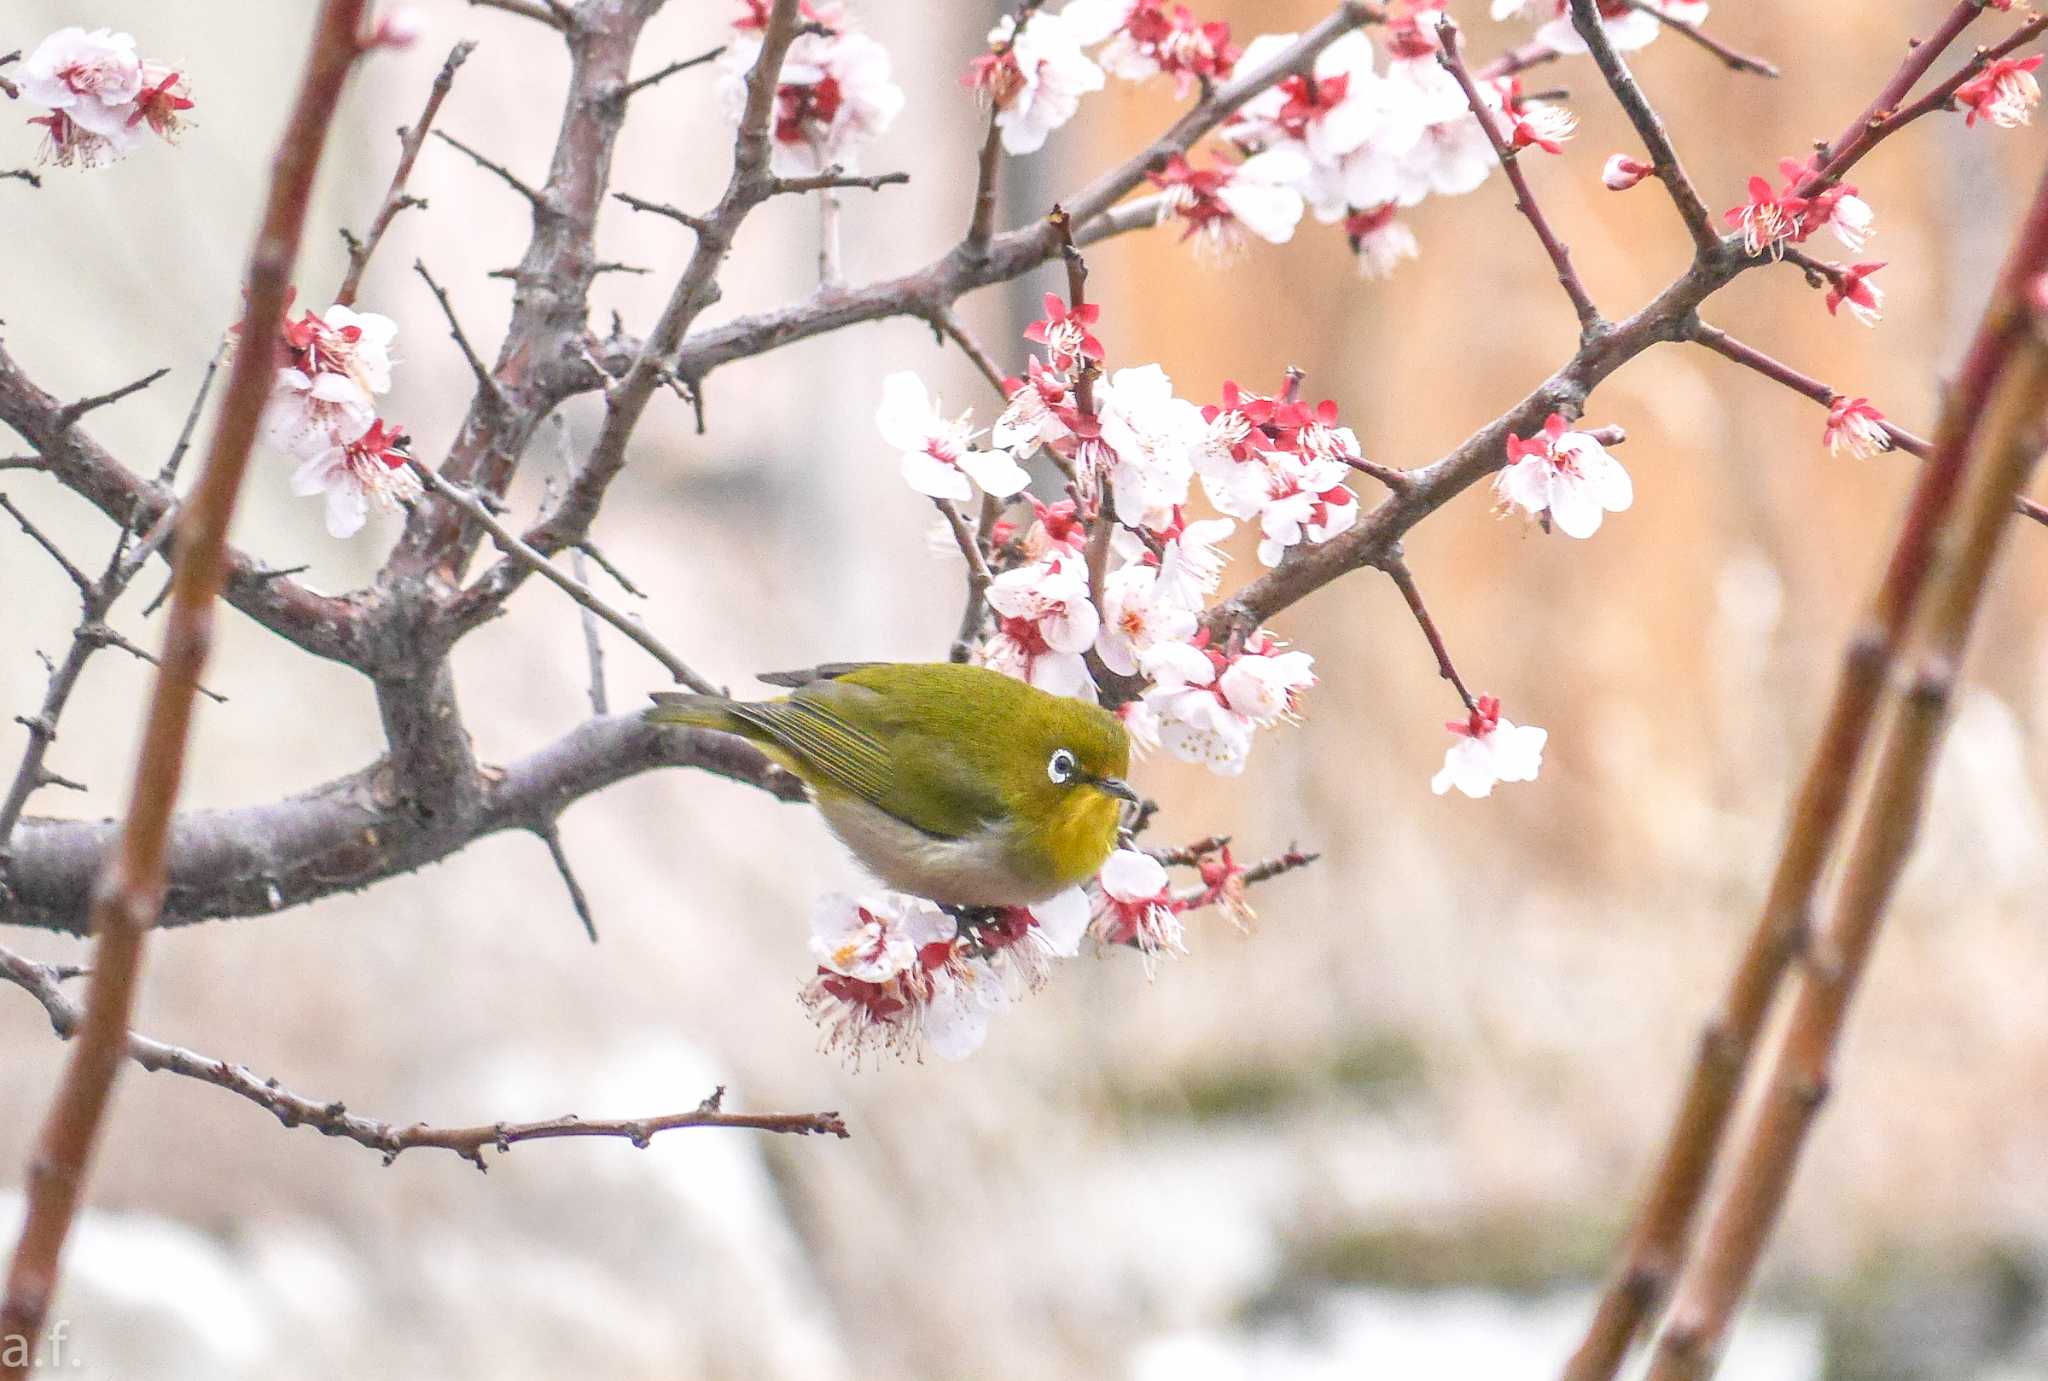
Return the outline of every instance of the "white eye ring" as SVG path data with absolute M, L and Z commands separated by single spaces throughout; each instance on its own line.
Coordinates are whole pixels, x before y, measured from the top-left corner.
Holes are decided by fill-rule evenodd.
M 1074 754 L 1069 750 L 1062 748 L 1055 751 L 1048 760 L 1047 773 L 1049 780 L 1056 784 L 1067 784 L 1074 779 L 1078 765 Z

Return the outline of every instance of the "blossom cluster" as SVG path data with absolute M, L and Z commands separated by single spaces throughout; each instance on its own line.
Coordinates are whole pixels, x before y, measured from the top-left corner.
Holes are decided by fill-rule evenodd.
M 963 1059 L 982 1045 L 992 1015 L 1047 982 L 1055 961 L 1077 957 L 1085 938 L 1100 948 L 1135 948 L 1149 968 L 1160 954 L 1184 953 L 1184 913 L 1215 904 L 1240 928 L 1254 919 L 1244 900 L 1244 872 L 1224 845 L 1196 859 L 1202 885 L 1177 894 L 1159 857 L 1127 847 L 1113 852 L 1094 881 L 1030 906 L 951 912 L 919 897 L 889 892 L 854 895 L 828 892 L 813 904 L 810 947 L 818 967 L 800 997 L 822 1032 L 822 1044 L 859 1062 L 871 1053 L 916 1058 L 926 1049 L 945 1059 Z
M 403 429 L 378 417 L 376 397 L 390 390 L 396 324 L 390 318 L 337 304 L 318 314 L 308 309 L 294 317 L 288 300 L 285 317 L 276 327 L 277 376 L 261 422 L 266 442 L 300 462 L 290 481 L 294 493 L 303 497 L 324 496 L 326 528 L 333 537 L 346 539 L 362 529 L 372 502 L 387 509 L 411 498 L 418 490 Z
M 771 123 L 771 170 L 780 177 L 813 176 L 835 166 L 846 172 L 857 169 L 862 148 L 888 130 L 904 104 L 904 92 L 893 82 L 890 55 L 880 43 L 852 27 L 844 5 L 832 0 L 803 0 L 798 13 L 803 26 L 791 42 L 780 71 Z M 718 96 L 728 119 L 737 125 L 746 101 L 746 78 L 758 60 L 769 9 L 768 0 L 740 0 L 731 22 L 733 37 L 719 58 Z
M 176 65 L 139 57 L 131 34 L 67 27 L 47 36 L 24 62 L 17 79 L 21 95 L 50 112 L 28 122 L 45 130 L 42 160 L 64 166 L 94 167 L 109 163 L 134 150 L 146 132 L 174 142 L 193 103 L 182 72 Z

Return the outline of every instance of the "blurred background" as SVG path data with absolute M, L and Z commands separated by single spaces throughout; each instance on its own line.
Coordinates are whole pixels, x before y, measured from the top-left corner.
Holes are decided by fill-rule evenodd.
M 1549 1377 L 1577 1334 L 1767 875 L 1786 797 L 1916 462 L 1827 458 L 1820 409 L 1702 352 L 1668 346 L 1600 389 L 1589 418 L 1625 426 L 1637 504 L 1584 544 L 1523 531 L 1470 491 L 1411 535 L 1406 551 L 1467 678 L 1552 734 L 1541 781 L 1477 802 L 1429 794 L 1454 702 L 1392 588 L 1365 572 L 1286 612 L 1276 627 L 1318 658 L 1305 724 L 1267 735 L 1236 782 L 1154 758 L 1139 770 L 1168 840 L 1225 831 L 1252 857 L 1298 842 L 1324 861 L 1261 890 L 1249 938 L 1206 915 L 1153 982 L 1128 955 L 1075 964 L 1003 1018 L 972 1061 L 846 1070 L 799 1010 L 810 896 L 857 878 L 814 815 L 699 774 L 651 773 L 576 806 L 564 826 L 604 936 L 588 944 L 538 841 L 503 835 L 424 873 L 273 918 L 189 927 L 155 941 L 139 1027 L 396 1123 L 647 1114 L 690 1106 L 722 1080 L 736 1109 L 845 1111 L 849 1143 L 714 1133 L 520 1148 L 483 1175 L 428 1152 L 387 1167 L 195 1083 L 132 1074 L 122 1085 L 59 1307 L 84 1377 L 1097 1378 Z M 1987 616 L 1926 829 L 1852 1027 L 1841 1073 L 1724 1375 L 1750 1381 L 2048 1377 L 2048 869 L 2041 792 L 2048 779 L 2048 533 L 2025 529 Z M 833 659 L 941 656 L 957 613 L 957 578 L 869 420 L 882 375 L 909 366 L 987 420 L 993 395 L 921 326 L 863 325 L 716 374 L 703 438 L 673 399 L 652 409 L 597 537 L 646 590 L 648 623 L 715 679 Z M 312 7 L 15 0 L 0 50 L 69 23 L 117 26 L 190 72 L 198 127 L 113 169 L 0 186 L 8 230 L 0 303 L 9 349 L 52 392 L 84 396 L 169 364 L 171 377 L 90 424 L 134 468 L 159 462 L 223 327 Z M 1568 354 L 1574 324 L 1501 180 L 1412 214 L 1424 257 L 1384 284 L 1357 281 L 1340 235 L 1320 226 L 1217 272 L 1159 231 L 1090 253 L 1112 366 L 1158 361 L 1194 400 L 1300 365 L 1383 463 L 1426 463 L 1521 395 Z M 1753 272 L 1710 304 L 1709 319 L 1924 432 L 2041 157 L 2039 137 L 1937 118 L 1882 148 L 1856 174 L 1878 214 L 1889 311 L 1875 331 L 1830 316 L 1792 270 Z M 1942 6 L 1817 3 L 1717 12 L 1717 33 L 1784 66 L 1777 83 L 1736 75 L 1668 33 L 1637 61 L 1711 206 L 1849 120 Z M 343 267 L 337 226 L 363 227 L 447 46 L 479 38 L 438 124 L 538 181 L 554 134 L 567 63 L 552 36 L 516 17 L 439 0 L 415 49 L 371 62 L 348 94 L 309 224 L 300 301 L 324 304 Z M 500 183 L 435 141 L 359 304 L 399 320 L 402 363 L 387 409 L 437 458 L 461 421 L 468 377 L 411 260 L 447 284 L 472 338 L 496 343 L 528 215 Z M 847 202 L 847 270 L 855 283 L 926 263 L 965 225 L 979 118 L 957 79 L 997 5 L 855 6 L 893 55 L 909 106 L 867 164 L 913 182 Z M 233 702 L 200 718 L 191 802 L 269 800 L 361 766 L 381 748 L 369 686 L 227 617 L 211 679 Z M 1681 269 L 1688 246 L 1656 188 L 1606 193 L 1598 165 L 1636 142 L 1583 59 L 1533 76 L 1571 89 L 1582 133 L 1530 176 L 1604 307 L 1631 310 Z M 537 586 L 457 656 L 465 713 L 487 761 L 523 754 L 588 713 L 575 610 Z M 703 71 L 636 100 L 614 186 L 691 208 L 716 195 L 730 154 Z M 1026 220 L 1170 119 L 1170 89 L 1116 84 L 1007 177 L 1004 220 Z M 397 530 L 392 517 L 336 544 L 272 455 L 253 478 L 237 540 L 330 591 L 364 582 Z M 95 660 L 51 762 L 93 789 L 33 807 L 89 815 L 118 810 L 147 677 L 112 654 Z M 26 713 L 76 616 L 69 588 L 25 539 L 0 532 L 0 708 Z M 0 993 L 0 1227 L 63 1053 L 26 995 Z M 751 220 L 711 320 L 801 298 L 814 275 L 814 211 L 790 199 Z M 689 244 L 676 226 L 608 207 L 602 253 L 655 272 L 600 280 L 595 315 L 650 325 Z M 83 503 L 25 474 L 4 487 L 89 565 L 113 534 Z M 1045 274 L 967 302 L 968 318 L 1012 369 Z M 719 42 L 722 5 L 673 4 L 647 32 L 640 71 Z M 1204 0 L 1240 36 L 1314 22 L 1313 0 Z M 631 705 L 661 675 L 609 633 L 614 704 Z M 1528 36 L 1457 0 L 1476 59 Z M 61 938 L 10 930 L 3 942 L 45 958 L 81 954 Z M 0 131 L 0 167 L 29 162 L 37 131 Z M 515 500 L 529 511 L 552 460 L 539 447 Z M 567 409 L 580 444 L 598 410 Z

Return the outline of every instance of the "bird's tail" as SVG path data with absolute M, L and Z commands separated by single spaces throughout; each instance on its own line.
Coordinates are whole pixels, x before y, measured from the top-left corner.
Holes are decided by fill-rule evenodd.
M 658 723 L 678 724 L 717 730 L 730 733 L 743 734 L 747 732 L 738 716 L 734 714 L 735 703 L 726 697 L 694 693 L 665 691 L 652 693 L 653 704 L 643 712 L 646 719 Z

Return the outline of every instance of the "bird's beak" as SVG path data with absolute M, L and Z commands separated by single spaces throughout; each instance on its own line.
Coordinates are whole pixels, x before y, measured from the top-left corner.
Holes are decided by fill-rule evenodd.
M 1122 779 L 1114 777 L 1095 777 L 1092 782 L 1098 789 L 1109 795 L 1136 805 L 1142 803 L 1139 795 Z

